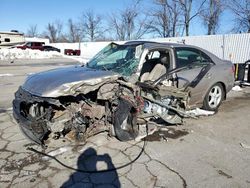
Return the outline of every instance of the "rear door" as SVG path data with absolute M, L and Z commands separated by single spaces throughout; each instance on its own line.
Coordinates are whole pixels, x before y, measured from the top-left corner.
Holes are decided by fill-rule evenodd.
M 210 84 L 212 75 L 211 70 L 210 72 L 212 66 L 214 65 L 210 57 L 203 52 L 197 49 L 188 47 L 177 47 L 179 48 L 175 48 L 175 58 L 176 68 L 184 67 L 183 71 L 177 72 L 178 86 L 178 88 L 185 88 L 191 91 L 191 99 L 189 103 L 191 107 L 196 105 L 198 103 L 202 103 L 203 101 L 203 96 L 205 91 L 206 93 L 207 88 Z

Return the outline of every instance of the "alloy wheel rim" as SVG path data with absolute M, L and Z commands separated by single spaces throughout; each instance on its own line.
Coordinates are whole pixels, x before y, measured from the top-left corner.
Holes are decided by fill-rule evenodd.
M 215 108 L 218 107 L 219 103 L 220 104 L 222 97 L 222 89 L 218 86 L 214 86 L 210 91 L 208 97 L 208 103 L 211 108 Z

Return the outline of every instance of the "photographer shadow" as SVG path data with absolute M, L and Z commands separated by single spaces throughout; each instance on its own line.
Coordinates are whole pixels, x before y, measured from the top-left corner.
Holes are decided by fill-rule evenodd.
M 97 155 L 97 154 L 96 150 L 90 147 L 81 154 L 78 159 L 77 164 L 77 169 L 81 171 L 77 171 L 71 175 L 67 181 L 63 183 L 62 187 L 64 188 L 69 187 L 73 188 L 82 187 L 93 187 L 97 186 L 108 187 L 121 187 L 117 171 L 116 171 L 111 158 L 108 154 L 101 155 Z M 102 168 L 101 169 L 113 169 L 115 170 L 104 172 L 98 172 L 97 166 L 99 166 L 98 163 L 100 164 Z M 87 173 L 82 171 L 92 171 Z M 106 168 L 103 168 L 103 166 L 106 166 Z

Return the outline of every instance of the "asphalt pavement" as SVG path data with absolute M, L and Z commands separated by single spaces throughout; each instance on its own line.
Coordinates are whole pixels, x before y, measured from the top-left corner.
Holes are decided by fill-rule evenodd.
M 150 136 L 144 141 L 121 142 L 114 138 L 108 137 L 106 133 L 100 134 L 90 138 L 85 142 L 73 142 L 66 137 L 61 139 L 48 141 L 46 149 L 32 143 L 24 137 L 12 116 L 12 101 L 14 97 L 14 93 L 23 82 L 28 75 L 48 69 L 78 64 L 77 62 L 69 59 L 48 59 L 46 60 L 19 60 L 13 63 L 0 61 L 0 187 L 19 187 L 23 188 L 36 187 L 137 187 L 145 188 L 149 187 L 226 187 L 250 187 L 250 88 L 246 87 L 241 91 L 231 91 L 228 96 L 215 115 L 196 119 L 185 119 L 183 125 L 177 126 L 166 126 L 163 133 Z M 53 159 L 28 150 L 29 147 L 56 157 L 62 164 Z M 93 173 L 79 172 L 84 169 L 90 171 L 98 171 L 107 169 L 117 169 L 110 172 Z M 133 161 L 141 152 L 145 143 L 145 148 L 138 160 Z M 128 164 L 123 168 L 119 169 L 115 168 Z

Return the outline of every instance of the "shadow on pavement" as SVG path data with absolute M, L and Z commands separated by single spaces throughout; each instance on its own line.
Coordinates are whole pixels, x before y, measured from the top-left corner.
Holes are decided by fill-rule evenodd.
M 71 175 L 67 181 L 63 183 L 62 187 L 94 187 L 98 185 L 102 186 L 103 187 L 121 187 L 117 171 L 115 170 L 113 171 L 106 172 L 92 173 L 76 172 Z M 115 168 L 112 162 L 112 160 L 109 154 L 99 155 L 98 156 L 96 150 L 90 147 L 81 154 L 78 159 L 77 163 L 77 167 L 79 170 L 90 171 L 98 171 L 97 167 L 97 163 L 101 163 L 101 169 L 113 169 Z

